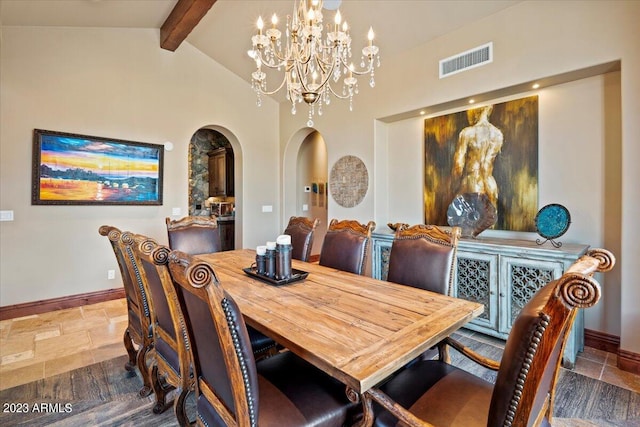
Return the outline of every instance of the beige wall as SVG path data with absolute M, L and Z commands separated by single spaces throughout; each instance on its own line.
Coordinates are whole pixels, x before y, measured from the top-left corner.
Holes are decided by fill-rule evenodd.
M 178 206 L 186 215 L 188 202 L 188 147 L 191 136 L 200 128 L 212 125 L 230 139 L 236 153 L 245 164 L 236 186 L 242 190 L 241 209 L 237 218 L 243 230 L 243 247 L 253 247 L 277 234 L 280 226 L 278 211 L 279 192 L 277 174 L 253 165 L 278 165 L 277 140 L 278 109 L 274 102 L 266 99 L 260 110 L 255 105 L 255 97 L 249 86 L 188 44 L 183 44 L 175 53 L 159 49 L 159 31 L 138 29 L 92 29 L 3 27 L 1 51 L 0 138 L 0 209 L 14 211 L 15 221 L 0 223 L 0 302 L 1 306 L 119 287 L 122 280 L 107 280 L 107 270 L 118 268 L 106 238 L 98 234 L 99 225 L 108 224 L 149 235 L 166 244 L 164 220 Z M 46 129 L 153 143 L 173 142 L 175 150 L 165 153 L 164 206 L 30 206 L 32 134 L 34 128 Z M 274 205 L 274 213 L 262 213 L 261 205 Z
M 567 204 L 575 218 L 566 240 L 605 246 L 615 251 L 618 259 L 617 270 L 604 277 L 604 304 L 587 312 L 587 327 L 620 336 L 622 349 L 640 353 L 640 313 L 636 301 L 640 300 L 640 266 L 635 260 L 640 253 L 639 197 L 640 168 L 636 167 L 640 154 L 640 101 L 637 96 L 640 92 L 640 26 L 640 1 L 602 1 L 574 2 L 556 1 L 551 2 L 523 2 L 393 58 L 382 55 L 382 67 L 376 71 L 376 86 L 373 90 L 362 80 L 352 113 L 345 103 L 334 102 L 314 124 L 327 144 L 329 169 L 339 157 L 350 154 L 361 157 L 371 173 L 370 190 L 361 205 L 348 210 L 329 200 L 329 217 L 345 217 L 363 220 L 374 218 L 382 228 L 389 219 L 422 222 L 421 161 L 422 119 L 408 120 L 404 123 L 388 122 L 389 117 L 424 108 L 474 97 L 537 80 L 620 60 L 621 72 L 580 80 L 540 91 L 540 203 L 555 201 Z M 490 64 L 439 80 L 438 60 L 489 42 L 494 42 L 494 61 Z M 291 152 L 304 125 L 304 115 L 290 116 L 287 105 L 281 105 L 280 141 L 285 173 L 283 212 L 291 210 L 290 192 L 286 183 L 286 174 L 291 166 Z

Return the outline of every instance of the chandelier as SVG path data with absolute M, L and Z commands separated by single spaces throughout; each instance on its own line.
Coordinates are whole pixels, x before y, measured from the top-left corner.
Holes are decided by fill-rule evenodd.
M 350 112 L 353 108 L 353 95 L 358 93 L 358 83 L 357 76 L 369 74 L 369 85 L 374 88 L 374 64 L 380 67 L 379 48 L 373 44 L 374 34 L 372 28 L 369 29 L 367 46 L 362 49 L 360 68 L 356 69 L 351 61 L 351 39 L 347 22 L 343 22 L 339 10 L 335 12 L 334 24 L 327 24 L 326 38 L 323 37 L 323 0 L 294 0 L 293 14 L 287 17 L 284 41 L 281 32 L 277 27 L 278 19 L 274 13 L 271 20 L 272 27 L 265 30 L 261 16 L 257 21 L 258 33 L 252 37 L 253 49 L 248 52 L 249 56 L 255 60 L 257 70 L 252 73 L 252 86 L 257 94 L 257 106 L 262 104 L 262 95 L 271 95 L 286 86 L 286 99 L 292 103 L 291 113 L 296 115 L 296 104 L 303 101 L 309 106 L 308 127 L 313 126 L 313 118 L 317 109 L 318 115 L 322 115 L 322 105 L 330 105 L 331 95 L 339 99 L 348 99 Z M 273 91 L 267 89 L 267 76 L 262 67 L 285 72 L 279 84 Z M 331 85 L 339 86 L 341 80 L 342 88 L 337 90 Z

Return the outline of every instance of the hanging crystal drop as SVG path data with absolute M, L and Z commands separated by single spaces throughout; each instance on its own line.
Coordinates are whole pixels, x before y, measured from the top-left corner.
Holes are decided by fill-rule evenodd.
M 373 76 L 372 74 L 369 82 L 370 87 L 373 88 L 375 87 L 375 81 Z
M 310 105 L 308 118 L 307 125 L 308 127 L 312 127 L 314 126 L 313 117 L 313 107 L 311 106 Z
M 292 103 L 292 107 L 291 111 L 292 115 L 295 115 L 296 113 L 296 108 L 295 103 L 296 102 Z

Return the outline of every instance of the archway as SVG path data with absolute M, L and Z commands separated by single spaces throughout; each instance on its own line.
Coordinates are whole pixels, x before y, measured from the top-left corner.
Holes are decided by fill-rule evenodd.
M 319 132 L 310 128 L 306 128 L 299 131 L 292 137 L 285 151 L 284 164 L 284 216 L 283 220 L 285 225 L 291 216 L 303 216 L 320 220 L 314 236 L 314 244 L 311 252 L 312 256 L 319 254 L 328 224 L 328 200 L 327 177 L 328 172 L 326 143 Z
M 210 197 L 209 190 L 209 153 L 218 148 L 225 148 L 233 153 L 233 190 L 232 195 L 216 197 L 216 200 L 233 203 L 235 207 L 234 230 L 235 248 L 241 248 L 243 239 L 242 226 L 242 197 L 243 193 L 242 172 L 242 151 L 241 146 L 236 136 L 227 129 L 216 125 L 207 125 L 194 132 L 189 145 L 188 168 L 189 177 L 188 184 L 188 211 L 189 215 L 210 215 L 211 211 L 205 202 Z

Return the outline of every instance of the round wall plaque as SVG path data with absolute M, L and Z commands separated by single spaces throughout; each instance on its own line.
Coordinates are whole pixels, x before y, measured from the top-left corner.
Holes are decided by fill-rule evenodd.
M 329 180 L 329 187 L 332 197 L 340 206 L 347 207 L 353 207 L 359 204 L 365 196 L 368 189 L 368 172 L 364 163 L 358 157 L 349 155 L 338 159 L 332 168 Z
M 538 234 L 546 239 L 545 241 L 536 240 L 537 243 L 541 244 L 549 240 L 556 247 L 560 247 L 562 244 L 553 240 L 565 234 L 568 229 L 571 220 L 569 212 L 567 208 L 559 204 L 549 204 L 539 210 L 535 217 L 535 224 Z

